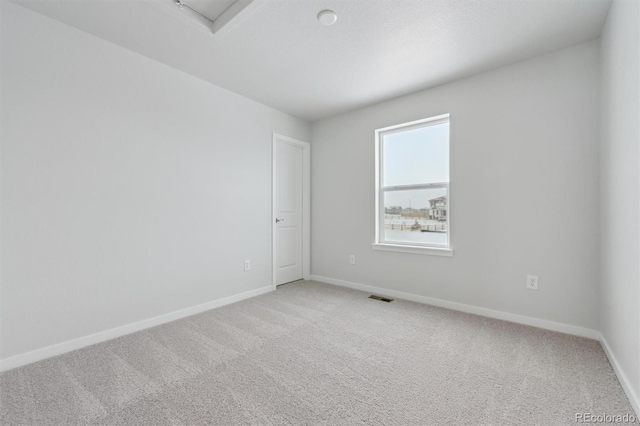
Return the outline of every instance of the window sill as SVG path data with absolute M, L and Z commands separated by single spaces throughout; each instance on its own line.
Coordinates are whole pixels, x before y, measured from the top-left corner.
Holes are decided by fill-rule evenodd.
M 453 249 L 449 248 L 426 247 L 420 246 L 402 245 L 398 244 L 378 243 L 373 243 L 371 247 L 375 250 L 410 253 L 414 254 L 429 255 L 452 257 L 453 255 Z

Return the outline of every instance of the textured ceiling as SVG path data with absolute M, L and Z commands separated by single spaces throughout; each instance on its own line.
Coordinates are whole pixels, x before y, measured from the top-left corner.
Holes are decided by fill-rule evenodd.
M 170 0 L 16 0 L 17 3 L 215 84 L 304 119 L 314 120 L 446 82 L 598 37 L 610 6 L 610 0 L 267 0 L 222 37 L 215 37 L 204 28 L 180 18 Z M 337 23 L 329 27 L 321 26 L 316 19 L 317 12 L 332 8 L 338 15 Z

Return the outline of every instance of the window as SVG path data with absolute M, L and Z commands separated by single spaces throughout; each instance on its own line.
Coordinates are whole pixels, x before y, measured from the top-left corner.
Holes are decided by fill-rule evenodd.
M 374 249 L 452 256 L 450 241 L 449 137 L 449 114 L 376 130 L 376 235 Z

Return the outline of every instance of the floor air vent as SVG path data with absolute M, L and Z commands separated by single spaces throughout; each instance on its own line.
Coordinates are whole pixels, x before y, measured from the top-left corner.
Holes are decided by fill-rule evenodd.
M 369 298 L 385 302 L 391 302 L 395 299 L 386 298 L 381 296 L 374 295 L 370 295 Z

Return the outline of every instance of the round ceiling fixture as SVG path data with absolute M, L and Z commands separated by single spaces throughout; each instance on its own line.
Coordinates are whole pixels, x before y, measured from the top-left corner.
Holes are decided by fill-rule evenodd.
M 334 24 L 337 20 L 337 16 L 335 12 L 331 10 L 324 10 L 320 12 L 319 12 L 317 16 L 317 18 L 322 25 L 329 26 Z

